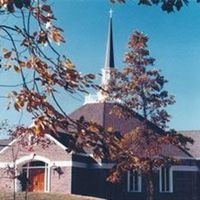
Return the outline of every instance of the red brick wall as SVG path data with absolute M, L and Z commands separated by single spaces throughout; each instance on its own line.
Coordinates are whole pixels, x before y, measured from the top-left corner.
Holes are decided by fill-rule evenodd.
M 12 192 L 14 187 L 13 181 L 14 180 L 10 178 L 5 169 L 0 169 L 0 192 Z
M 51 169 L 51 179 L 50 184 L 51 192 L 56 192 L 67 193 L 71 193 L 71 167 L 61 167 L 61 168 L 64 173 L 59 177 L 57 173 L 54 169 Z
M 17 142 L 13 144 L 12 147 L 9 147 L 4 151 L 0 154 L 0 162 L 11 162 L 13 161 L 12 148 L 17 156 L 19 158 L 23 156 L 27 156 L 34 153 L 37 155 L 39 155 L 47 158 L 52 161 L 57 160 L 55 161 L 60 161 L 71 160 L 71 154 L 68 153 L 63 149 L 57 145 L 55 144 L 51 144 L 46 148 L 42 148 L 42 146 L 40 145 L 35 145 L 31 151 L 26 148 L 22 147 L 24 146 L 19 146 L 19 144 Z

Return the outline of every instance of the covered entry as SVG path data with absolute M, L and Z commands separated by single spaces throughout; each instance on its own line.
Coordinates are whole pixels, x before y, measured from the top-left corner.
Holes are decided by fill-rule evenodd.
M 21 190 L 24 191 L 27 189 L 28 191 L 33 192 L 44 192 L 48 191 L 47 184 L 48 186 L 48 166 L 45 162 L 39 161 L 32 161 L 27 163 L 22 166 L 20 183 L 21 185 Z

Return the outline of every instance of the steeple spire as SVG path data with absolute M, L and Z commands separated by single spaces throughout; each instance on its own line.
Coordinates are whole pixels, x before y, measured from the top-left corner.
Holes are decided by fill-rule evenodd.
M 112 14 L 113 12 L 111 8 L 109 12 L 110 13 L 109 18 L 108 36 L 107 41 L 106 47 L 105 62 L 104 67 L 101 69 L 102 73 L 101 87 L 105 90 L 107 90 L 110 83 L 113 81 L 111 75 L 112 71 L 115 67 L 114 62 L 114 54 L 113 41 L 112 18 Z M 85 98 L 85 104 L 87 103 L 102 102 L 106 102 L 110 101 L 108 93 L 107 93 L 102 90 L 97 93 L 97 95 L 90 95 Z
M 109 22 L 108 36 L 107 41 L 106 52 L 105 59 L 105 63 L 104 67 L 105 69 L 108 68 L 106 69 L 110 68 L 114 68 L 114 56 L 113 41 L 113 37 L 112 22 L 112 14 L 113 12 L 111 8 L 109 12 L 110 13 Z

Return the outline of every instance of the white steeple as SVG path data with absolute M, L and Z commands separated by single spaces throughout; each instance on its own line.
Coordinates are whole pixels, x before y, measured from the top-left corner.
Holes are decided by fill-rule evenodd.
M 111 80 L 111 74 L 112 68 L 113 70 L 115 66 L 114 63 L 114 56 L 113 39 L 113 35 L 112 18 L 112 14 L 113 12 L 111 8 L 109 12 L 110 13 L 109 17 L 109 21 L 108 34 L 106 48 L 105 61 L 104 66 L 101 71 L 102 71 L 102 75 L 101 86 L 102 88 L 106 89 L 106 88 Z M 108 94 L 107 96 L 105 92 L 100 91 L 96 94 L 98 95 L 90 95 L 85 98 L 85 104 L 87 103 L 102 102 L 106 101 Z

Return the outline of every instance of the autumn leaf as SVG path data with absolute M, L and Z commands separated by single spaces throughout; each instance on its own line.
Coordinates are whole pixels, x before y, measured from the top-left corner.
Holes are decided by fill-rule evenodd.
M 49 13 L 52 13 L 51 7 L 48 5 L 42 5 L 42 10 Z
M 89 127 L 89 130 L 93 132 L 98 132 L 99 129 L 94 125 L 92 123 Z
M 48 40 L 47 33 L 43 31 L 41 31 L 38 36 L 38 43 L 44 44 L 47 43 Z
M 9 49 L 4 48 L 3 51 L 4 58 L 9 59 L 11 56 L 12 55 L 12 51 L 7 50 Z
M 65 42 L 65 40 L 63 36 L 62 37 L 61 32 L 62 30 L 58 28 L 54 27 L 54 28 L 51 32 L 51 38 L 52 38 L 54 42 L 58 43 Z
M 70 59 L 67 59 L 67 60 L 63 62 L 63 64 L 66 68 L 71 70 L 75 68 L 75 66 Z
M 19 111 L 24 105 L 24 101 L 21 99 L 19 99 L 17 98 L 15 103 L 14 106 L 17 111 Z
M 21 71 L 21 67 L 15 65 L 14 68 L 17 73 L 19 73 Z
M 113 127 L 108 127 L 107 130 L 108 132 L 112 132 L 113 131 Z
M 41 136 L 43 132 L 43 130 L 41 126 L 34 126 L 33 128 L 32 126 L 33 133 L 34 131 L 35 136 Z
M 21 68 L 26 66 L 26 62 L 22 61 L 18 61 Z

